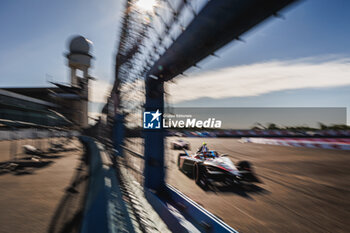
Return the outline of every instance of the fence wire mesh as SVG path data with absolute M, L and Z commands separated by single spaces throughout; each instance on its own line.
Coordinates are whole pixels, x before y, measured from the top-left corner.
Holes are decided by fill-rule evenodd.
M 127 0 L 125 4 L 125 9 L 122 18 L 119 41 L 118 50 L 116 57 L 115 74 L 115 81 L 111 96 L 114 108 L 114 114 L 120 113 L 124 115 L 124 121 L 126 129 L 124 143 L 124 161 L 130 172 L 141 184 L 143 181 L 143 176 L 144 162 L 143 158 L 144 150 L 144 142 L 142 132 L 142 120 L 143 108 L 145 101 L 145 75 L 156 62 L 181 34 L 209 0 L 156 0 L 152 1 L 140 0 Z M 163 67 L 158 67 L 158 69 L 163 69 Z

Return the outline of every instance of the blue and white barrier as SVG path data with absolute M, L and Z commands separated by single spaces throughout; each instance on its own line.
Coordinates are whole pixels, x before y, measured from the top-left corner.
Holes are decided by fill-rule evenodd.
M 90 166 L 89 175 L 89 183 L 82 224 L 81 233 L 92 233 L 101 232 L 105 233 L 120 232 L 128 232 L 133 233 L 134 231 L 127 209 L 123 200 L 122 195 L 116 173 L 112 165 L 113 165 L 107 153 L 104 149 L 102 145 L 96 143 L 91 137 L 82 136 L 78 138 L 83 143 L 87 153 Z
M 242 138 L 241 141 L 242 142 L 273 145 L 287 146 L 298 147 L 316 148 L 323 149 L 331 149 L 346 150 L 350 150 L 350 139 L 348 138 L 251 138 L 247 137 L 249 138 Z
M 166 185 L 165 194 L 161 196 L 157 195 L 151 191 L 146 189 L 145 194 L 147 199 L 163 220 L 168 226 L 171 231 L 176 232 L 192 233 L 199 232 L 224 233 L 238 233 L 236 230 L 229 226 L 221 220 L 211 213 L 202 207 L 182 193 L 170 185 Z

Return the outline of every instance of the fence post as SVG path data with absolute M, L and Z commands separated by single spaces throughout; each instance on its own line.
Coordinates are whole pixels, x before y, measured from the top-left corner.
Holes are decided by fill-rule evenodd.
M 114 147 L 117 151 L 117 155 L 122 156 L 123 154 L 121 145 L 123 145 L 124 131 L 124 115 L 121 113 L 117 113 L 115 116 L 114 120 L 113 129 L 113 139 Z
M 17 138 L 18 138 L 16 133 L 16 129 L 14 128 L 12 128 L 11 135 L 11 139 L 10 143 L 11 141 L 10 157 L 11 157 L 10 160 L 16 160 L 17 156 Z
M 163 117 L 161 114 L 160 119 L 160 129 L 143 129 L 144 137 L 144 154 L 145 158 L 144 179 L 144 187 L 157 191 L 161 191 L 165 187 L 164 176 L 164 136 L 165 136 L 163 127 L 162 123 L 163 121 Z M 164 82 L 148 77 L 146 80 L 146 95 L 145 112 L 150 112 L 159 110 L 160 113 L 163 113 L 164 107 Z

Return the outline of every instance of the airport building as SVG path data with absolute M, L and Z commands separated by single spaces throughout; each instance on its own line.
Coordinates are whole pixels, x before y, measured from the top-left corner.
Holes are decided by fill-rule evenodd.
M 76 36 L 71 39 L 69 46 L 69 52 L 66 56 L 68 65 L 70 69 L 70 85 L 53 82 L 51 87 L 0 87 L 0 126 L 5 127 L 64 127 L 69 129 L 82 130 L 88 128 L 88 112 L 89 90 L 89 69 L 91 65 L 92 54 L 90 54 L 91 42 L 81 36 Z M 80 70 L 81 76 L 77 75 L 77 70 Z

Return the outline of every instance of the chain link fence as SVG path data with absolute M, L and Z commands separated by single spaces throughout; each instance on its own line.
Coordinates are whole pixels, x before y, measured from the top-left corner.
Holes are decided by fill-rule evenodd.
M 147 73 L 155 63 L 183 32 L 190 23 L 207 3 L 207 0 L 194 0 L 190 1 L 184 0 L 155 0 L 153 7 L 145 7 L 141 0 L 128 0 L 126 2 L 121 24 L 120 37 L 116 59 L 115 81 L 111 96 L 111 101 L 113 101 L 114 113 L 123 115 L 126 128 L 124 142 L 124 162 L 130 173 L 135 177 L 138 182 L 142 184 L 143 180 L 144 158 L 144 143 L 142 131 L 143 125 L 143 112 L 145 101 L 145 77 Z M 161 66 L 157 69 L 162 70 Z

